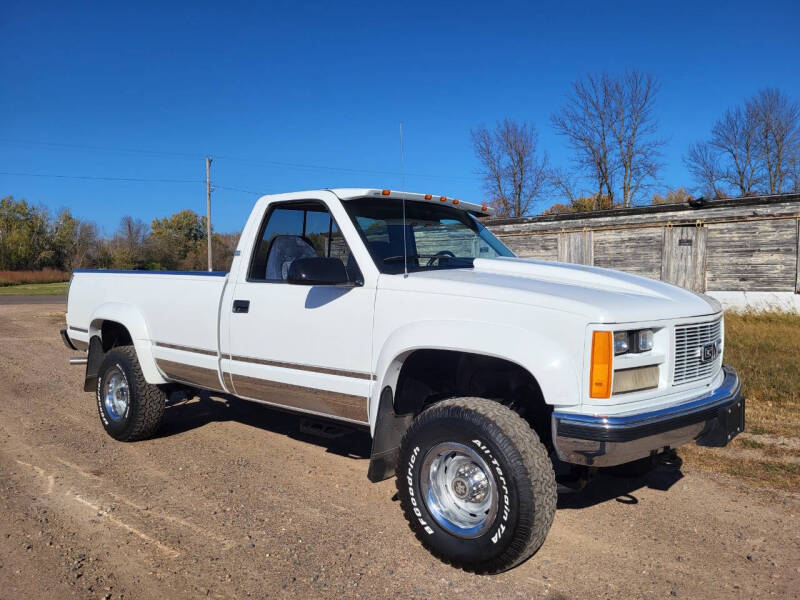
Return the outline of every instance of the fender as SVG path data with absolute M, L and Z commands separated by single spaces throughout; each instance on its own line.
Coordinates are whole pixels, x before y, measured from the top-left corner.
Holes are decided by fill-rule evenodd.
M 374 371 L 378 377 L 370 407 L 370 423 L 373 436 L 375 435 L 381 391 L 388 386 L 394 390 L 405 358 L 414 350 L 431 349 L 459 351 L 500 358 L 517 364 L 526 369 L 536 379 L 548 404 L 562 406 L 576 405 L 580 402 L 581 390 L 578 364 L 583 348 L 582 344 L 571 354 L 564 340 L 553 340 L 531 331 L 490 322 L 436 319 L 411 323 L 399 328 L 387 338 L 378 356 Z
M 99 305 L 90 318 L 89 338 L 101 335 L 102 321 L 115 321 L 125 326 L 131 336 L 142 371 L 146 381 L 152 384 L 163 384 L 167 382 L 163 377 L 157 367 L 153 356 L 149 333 L 146 322 L 140 311 L 133 305 L 122 303 L 108 303 Z

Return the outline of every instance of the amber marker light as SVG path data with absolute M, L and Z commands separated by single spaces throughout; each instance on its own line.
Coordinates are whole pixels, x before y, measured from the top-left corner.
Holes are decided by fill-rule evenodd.
M 459 200 L 457 199 L 453 199 L 453 203 L 454 205 L 458 205 L 459 204 Z
M 445 196 L 441 196 L 440 199 L 441 202 L 445 202 L 447 201 L 447 197 Z
M 383 196 L 389 196 L 391 192 L 390 191 L 389 189 L 385 189 L 381 192 Z
M 484 204 L 481 207 L 482 212 L 487 212 L 488 208 L 488 206 Z
M 431 200 L 432 199 L 432 195 L 431 194 L 427 194 L 423 197 L 427 200 Z
M 590 398 L 606 399 L 610 397 L 612 373 L 613 343 L 613 334 L 609 331 L 593 331 L 590 376 Z

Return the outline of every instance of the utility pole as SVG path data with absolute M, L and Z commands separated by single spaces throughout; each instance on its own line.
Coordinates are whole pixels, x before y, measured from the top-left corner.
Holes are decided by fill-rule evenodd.
M 211 156 L 206 156 L 206 178 L 207 200 L 207 221 L 206 225 L 207 231 L 207 242 L 208 264 L 208 270 L 209 272 L 213 270 L 212 263 L 212 237 L 211 228 L 211 192 L 212 190 L 210 182 L 210 167 L 212 160 Z

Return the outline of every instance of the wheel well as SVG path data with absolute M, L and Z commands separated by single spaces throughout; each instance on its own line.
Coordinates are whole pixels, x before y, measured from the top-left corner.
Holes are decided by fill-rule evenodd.
M 404 361 L 398 379 L 394 407 L 396 414 L 418 414 L 428 406 L 446 398 L 461 396 L 475 396 L 494 400 L 510 407 L 527 421 L 539 436 L 540 440 L 549 448 L 552 444 L 552 435 L 550 425 L 552 408 L 546 404 L 540 386 L 531 373 L 521 366 L 505 359 L 458 351 L 424 349 L 412 352 Z
M 107 320 L 102 323 L 100 331 L 103 351 L 107 352 L 114 347 L 133 344 L 132 338 L 126 327 L 120 323 Z

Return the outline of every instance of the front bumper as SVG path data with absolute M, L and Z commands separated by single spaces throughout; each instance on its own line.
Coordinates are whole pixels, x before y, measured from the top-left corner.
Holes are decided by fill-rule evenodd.
M 668 448 L 673 448 L 693 441 L 702 446 L 724 446 L 744 429 L 745 401 L 741 394 L 741 386 L 736 370 L 723 365 L 724 375 L 722 384 L 717 388 L 687 402 L 653 411 L 613 416 L 601 416 L 554 412 L 552 417 L 553 439 L 558 457 L 568 463 L 599 467 L 612 466 L 630 462 Z

